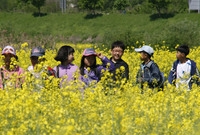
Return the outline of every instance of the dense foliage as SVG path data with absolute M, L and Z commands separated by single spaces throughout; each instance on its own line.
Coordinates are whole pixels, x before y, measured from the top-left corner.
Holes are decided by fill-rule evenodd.
M 96 12 L 100 13 L 109 12 L 113 12 L 120 11 L 120 13 L 125 13 L 122 10 L 127 12 L 136 14 L 139 13 L 159 13 L 157 14 L 180 13 L 187 12 L 188 7 L 188 3 L 187 1 L 177 0 L 66 0 L 66 8 L 68 12 L 79 12 L 84 10 L 87 11 L 91 11 L 88 13 L 92 13 Z M 35 11 L 34 5 L 40 12 L 40 8 L 41 8 L 41 12 L 49 13 L 50 12 L 61 12 L 60 3 L 64 1 L 62 0 L 1 0 L 0 9 L 0 11 L 12 11 L 17 12 L 15 11 L 31 12 Z

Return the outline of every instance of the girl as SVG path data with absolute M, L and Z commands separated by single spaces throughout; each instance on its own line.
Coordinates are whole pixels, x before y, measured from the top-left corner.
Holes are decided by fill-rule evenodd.
M 71 63 L 74 61 L 74 53 L 75 51 L 71 46 L 65 45 L 63 46 L 59 49 L 55 58 L 53 58 L 57 61 L 60 61 L 61 63 L 61 64 L 53 68 L 55 70 L 56 74 L 56 75 L 58 78 L 62 78 L 67 77 L 66 82 L 68 82 L 75 79 L 74 76 L 75 72 L 78 70 L 78 66 L 77 66 Z M 62 84 L 64 80 L 64 78 L 61 83 L 61 86 Z
M 17 57 L 15 49 L 11 46 L 7 46 L 2 50 L 2 54 L 4 57 L 3 56 L 4 64 L 1 68 L 0 71 L 1 72 L 0 79 L 0 87 L 1 89 L 5 89 L 8 86 L 12 86 L 16 88 L 16 87 L 20 87 L 22 83 L 22 78 L 21 80 L 20 76 L 23 72 L 23 69 L 21 68 L 17 65 L 15 63 L 18 59 L 18 55 Z
M 107 64 L 110 63 L 109 69 L 108 69 L 109 71 L 114 69 L 114 65 L 112 63 L 108 58 L 104 56 L 100 53 L 96 53 L 94 49 L 89 48 L 84 50 L 83 55 L 81 61 L 80 72 L 81 76 L 81 80 L 87 85 L 91 84 L 91 82 L 98 82 L 101 78 L 102 73 L 101 72 L 102 69 L 106 69 Z M 100 60 L 101 58 L 101 60 L 103 64 L 101 65 L 97 65 L 96 60 L 96 55 Z

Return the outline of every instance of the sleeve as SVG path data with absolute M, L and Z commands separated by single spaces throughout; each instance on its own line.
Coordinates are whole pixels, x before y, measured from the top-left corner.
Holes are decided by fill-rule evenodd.
M 195 62 L 194 61 L 190 61 L 192 62 L 191 66 L 192 64 L 191 71 L 191 76 L 194 76 L 192 78 L 192 82 L 190 83 L 196 83 L 199 87 L 200 83 L 200 76 L 199 71 L 197 67 Z
M 173 82 L 176 78 L 176 73 L 175 64 L 174 62 L 168 76 L 168 82 L 171 84 L 173 84 Z
M 113 62 L 112 62 L 105 56 L 101 59 L 102 63 L 102 64 L 97 67 L 97 72 L 100 73 L 101 73 L 102 69 L 106 69 L 104 70 L 108 69 L 108 71 L 110 71 L 114 70 L 114 66 Z
M 191 76 L 195 75 L 197 72 L 196 68 L 197 70 L 196 63 L 194 61 L 190 61 L 192 62 L 191 67 Z
M 125 66 L 125 77 L 128 81 L 129 77 L 129 67 L 127 63 Z

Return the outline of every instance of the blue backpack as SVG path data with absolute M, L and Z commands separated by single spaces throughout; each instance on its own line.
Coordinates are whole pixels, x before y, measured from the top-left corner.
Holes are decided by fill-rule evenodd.
M 166 79 L 165 78 L 164 73 L 160 71 L 160 70 L 159 68 L 160 78 L 161 80 L 159 82 L 158 88 L 164 88 L 164 83 Z M 154 64 L 158 67 L 158 65 L 152 61 L 151 61 L 145 66 L 148 67 L 150 70 L 151 65 Z

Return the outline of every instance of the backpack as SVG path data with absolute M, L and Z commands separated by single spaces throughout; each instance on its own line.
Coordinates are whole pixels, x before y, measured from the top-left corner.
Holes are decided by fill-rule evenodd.
M 47 73 L 49 76 L 53 76 L 56 77 L 56 73 L 55 72 L 52 68 L 48 66 L 47 69 Z
M 159 83 L 158 88 L 164 88 L 165 77 L 163 72 L 160 71 L 160 68 L 159 71 L 160 77 L 161 79 Z M 146 67 L 150 69 L 150 68 L 153 63 L 158 67 L 158 65 L 151 60 L 146 66 Z

